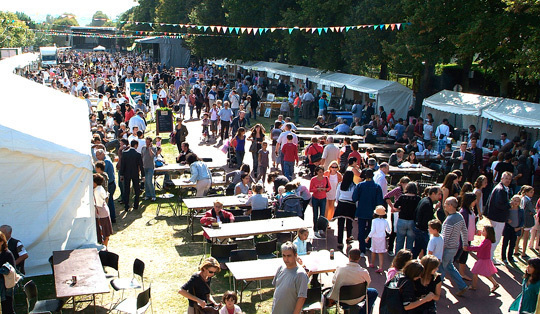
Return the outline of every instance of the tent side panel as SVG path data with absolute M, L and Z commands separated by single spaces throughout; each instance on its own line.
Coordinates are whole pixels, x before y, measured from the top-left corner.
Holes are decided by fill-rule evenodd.
M 26 263 L 27 275 L 37 275 L 45 272 L 49 273 L 48 260 L 54 250 L 73 249 L 83 246 L 95 244 L 96 240 L 95 218 L 91 191 L 92 173 L 89 169 L 76 167 L 0 148 L 0 171 L 8 180 L 0 180 L 0 188 L 3 192 L 0 198 L 0 213 L 2 217 L 2 223 L 8 224 L 13 227 L 14 236 L 22 241 L 28 250 L 29 258 Z
M 378 100 L 377 105 L 380 106 L 384 106 L 385 112 L 389 113 L 391 109 L 395 109 L 395 115 L 396 119 L 401 118 L 405 119 L 407 115 L 408 107 L 412 104 L 413 98 L 412 91 L 409 92 L 405 91 L 389 91 L 377 95 Z M 376 108 L 376 112 L 378 112 L 378 108 Z

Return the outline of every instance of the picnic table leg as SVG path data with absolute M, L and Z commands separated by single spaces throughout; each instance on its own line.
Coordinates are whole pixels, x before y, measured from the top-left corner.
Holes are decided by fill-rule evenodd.
M 94 309 L 94 314 L 96 314 L 96 298 L 95 294 L 92 294 Z

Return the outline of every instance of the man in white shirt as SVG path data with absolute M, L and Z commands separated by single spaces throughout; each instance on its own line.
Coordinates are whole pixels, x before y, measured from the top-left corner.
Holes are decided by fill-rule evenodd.
M 423 130 L 423 138 L 426 143 L 429 141 L 431 141 L 433 136 L 433 123 L 431 120 L 427 119 L 426 118 Z
M 510 139 L 507 138 L 507 133 L 501 133 L 500 140 L 500 145 L 501 149 L 502 147 L 510 142 Z
M 447 143 L 447 137 L 449 137 L 450 133 L 450 129 L 448 125 L 448 123 L 449 123 L 447 119 L 443 119 L 443 120 L 442 124 L 437 127 L 435 134 L 437 138 L 438 142 L 438 150 L 439 154 L 443 152 L 442 151 L 446 145 Z
M 331 162 L 335 160 L 339 163 L 339 159 L 340 149 L 334 143 L 334 138 L 331 136 L 329 136 L 326 141 L 327 144 L 324 149 L 323 152 L 321 161 L 323 166 L 325 170 L 327 170 Z
M 333 306 L 339 298 L 339 292 L 341 287 L 359 284 L 366 282 L 368 286 L 371 281 L 371 279 L 368 271 L 359 264 L 361 253 L 359 249 L 351 249 L 348 254 L 349 262 L 345 266 L 337 268 L 332 280 L 333 285 L 330 291 L 323 295 L 323 313 L 324 309 Z M 368 311 L 365 311 L 365 302 L 359 309 L 358 313 L 371 313 L 373 305 L 377 298 L 378 294 L 377 290 L 373 288 L 367 288 L 367 299 Z M 356 305 L 364 300 L 365 296 L 352 300 L 340 301 L 343 303 L 351 305 Z
M 315 99 L 311 91 L 308 91 L 303 95 L 302 100 L 302 116 L 304 119 L 308 119 L 311 115 L 312 105 Z
M 292 127 L 291 124 L 287 123 L 286 122 L 284 130 L 280 135 L 277 140 L 276 151 L 276 155 L 278 155 L 281 162 L 282 168 L 283 170 L 283 154 L 281 150 L 281 149 L 287 142 L 287 136 L 288 134 L 292 134 L 293 138 L 292 142 L 296 145 L 298 144 L 298 138 L 296 134 L 291 131 Z
M 379 170 L 374 173 L 374 176 L 373 181 L 379 185 L 381 187 L 383 195 L 385 195 L 388 191 L 388 184 L 386 179 L 386 175 L 388 175 L 389 171 L 389 164 L 386 162 L 380 163 Z
M 138 111 L 137 114 L 132 117 L 129 121 L 129 128 L 132 129 L 135 127 L 136 127 L 144 133 L 146 128 L 146 125 L 143 118 L 144 114 L 142 111 Z
M 237 93 L 236 90 L 233 89 L 230 94 L 229 97 L 230 102 L 231 106 L 230 107 L 233 112 L 233 117 L 236 117 L 240 107 L 240 97 Z

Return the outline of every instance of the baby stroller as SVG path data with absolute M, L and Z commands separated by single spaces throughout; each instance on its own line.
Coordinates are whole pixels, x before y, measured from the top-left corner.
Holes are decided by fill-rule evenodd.
M 229 168 L 235 168 L 236 164 L 237 166 L 237 161 L 234 147 L 232 145 L 228 147 L 227 152 L 227 164 Z

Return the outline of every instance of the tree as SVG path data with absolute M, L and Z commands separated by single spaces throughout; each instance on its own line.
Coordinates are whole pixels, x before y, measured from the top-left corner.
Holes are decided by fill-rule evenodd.
M 9 12 L 4 12 L 0 11 L 0 47 L 24 47 L 29 46 L 33 44 L 34 34 L 28 27 L 24 21 L 19 20 L 16 14 Z
M 79 24 L 77 20 L 75 15 L 69 13 L 65 13 L 59 16 L 55 19 L 54 20 L 52 24 L 54 25 L 67 26 L 79 26 Z
M 93 26 L 100 27 L 105 26 L 106 23 L 109 22 L 109 18 L 106 14 L 101 11 L 96 11 L 93 16 L 92 18 L 92 22 L 87 26 Z

